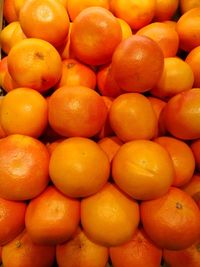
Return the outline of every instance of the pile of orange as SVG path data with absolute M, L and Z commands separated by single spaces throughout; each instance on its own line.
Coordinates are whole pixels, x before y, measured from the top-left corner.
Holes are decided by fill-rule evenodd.
M 187 0 L 4 0 L 4 14 L 5 26 L 0 33 L 0 43 L 2 51 L 2 59 L 0 63 L 0 84 L 2 91 L 0 98 L 0 262 L 5 267 L 134 267 L 160 267 L 163 263 L 171 267 L 200 267 L 200 18 L 200 0 Z

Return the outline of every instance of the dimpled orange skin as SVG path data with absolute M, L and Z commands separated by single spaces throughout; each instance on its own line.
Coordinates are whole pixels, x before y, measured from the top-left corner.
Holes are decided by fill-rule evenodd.
M 101 149 L 99 145 L 90 139 L 78 137 L 73 137 L 67 139 L 59 144 L 52 153 L 49 166 L 49 173 L 52 181 L 57 188 L 62 192 L 68 196 L 73 197 L 85 197 L 95 193 L 102 188 L 107 181 L 109 177 L 110 171 L 110 165 L 109 160 L 105 152 Z
M 111 61 L 112 55 L 116 47 L 120 42 L 122 38 L 122 33 L 120 25 L 116 17 L 114 17 L 112 13 L 106 9 L 99 7 L 89 7 L 81 12 L 76 18 L 73 23 L 71 33 L 71 46 L 72 50 L 78 59 L 83 62 L 90 65 L 100 65 L 108 63 Z
M 94 195 L 87 198 L 82 199 L 81 204 L 81 222 L 84 231 L 89 238 L 96 242 L 105 246 L 114 246 L 119 245 L 130 240 L 137 228 L 139 223 L 139 211 L 137 202 L 129 197 L 123 193 L 115 186 L 109 183 L 107 183 L 102 189 Z
M 53 0 L 26 0 L 20 11 L 19 19 L 22 29 L 27 37 L 33 38 L 37 38 L 45 40 L 55 46 L 58 46 L 64 42 L 67 36 L 69 29 L 69 18 L 67 12 L 65 8 L 62 4 L 57 1 Z
M 25 200 L 30 199 L 36 196 L 42 192 L 47 185 L 49 181 L 48 172 L 49 158 L 49 154 L 44 144 L 43 144 L 38 140 L 28 136 L 15 134 L 1 139 L 0 144 L 0 196 L 7 199 L 14 200 Z
M 0 197 L 0 245 L 4 245 L 16 237 L 23 229 L 25 225 L 25 220 L 26 204 L 23 202 L 17 202 L 6 200 Z
M 54 187 L 50 185 L 44 192 L 30 202 L 27 208 L 25 219 L 26 228 L 31 238 L 36 244 L 53 245 L 67 241 L 72 235 L 76 230 L 78 226 L 80 218 L 80 204 L 79 200 L 72 199 L 65 196 Z

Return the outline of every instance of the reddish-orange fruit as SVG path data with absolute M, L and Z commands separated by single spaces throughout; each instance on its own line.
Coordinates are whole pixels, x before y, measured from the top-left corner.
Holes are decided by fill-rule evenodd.
M 0 196 L 6 199 L 15 200 L 25 200 L 33 198 L 40 194 L 44 190 L 47 185 L 49 180 L 48 176 L 49 154 L 44 144 L 43 144 L 38 140 L 28 136 L 15 134 L 1 139 L 0 144 Z
M 58 139 L 50 143 L 47 143 L 46 145 L 50 155 L 52 155 L 53 152 L 57 146 L 59 144 L 66 139 L 62 138 L 60 139 Z
M 5 76 L 7 69 L 8 71 L 7 60 L 7 56 L 3 57 L 0 61 L 0 86 L 3 87 L 3 83 Z
M 93 136 L 99 132 L 102 128 L 106 120 L 107 114 L 107 109 L 103 99 L 98 93 L 93 90 L 82 86 L 70 87 L 62 87 L 56 90 L 51 96 L 48 103 L 49 110 L 48 114 L 49 118 L 49 122 L 53 130 L 63 136 L 69 137 L 76 136 L 89 137 Z
M 110 137 L 105 137 L 101 139 L 98 143 L 99 145 L 102 149 L 107 155 L 110 161 L 111 162 L 117 152 L 123 143 L 118 137 L 114 136 Z
M 6 200 L 2 198 L 0 198 L 0 219 L 1 217 L 0 224 L 0 245 L 3 245 L 7 243 L 16 237 L 23 229 L 25 225 L 25 220 L 24 222 L 26 208 L 26 204 L 23 202 L 18 202 Z
M 143 200 L 155 199 L 165 194 L 168 190 L 173 181 L 174 177 L 174 170 L 172 162 L 170 157 L 167 151 L 160 145 L 154 142 L 146 140 L 136 140 L 122 145 L 116 154 L 113 160 L 112 167 L 112 176 L 117 185 L 124 191 L 132 197 L 136 199 Z
M 55 247 L 53 246 L 49 246 L 37 245 L 32 241 L 30 237 L 26 231 L 21 232 L 16 238 L 3 247 L 2 252 L 2 262 L 4 266 L 9 267 L 36 267 L 34 266 L 41 267 L 50 267 L 53 265 L 55 257 Z
M 143 35 L 148 37 L 152 39 L 156 42 L 157 42 L 161 49 L 163 53 L 164 57 L 171 57 L 176 56 L 178 50 L 179 44 L 179 37 L 176 31 L 170 26 L 165 23 L 159 22 L 154 22 L 140 29 L 137 33 L 137 35 Z
M 178 33 L 180 41 L 180 48 L 186 51 L 190 51 L 194 48 L 200 45 L 200 22 L 199 18 L 200 14 L 200 7 L 198 7 L 193 9 L 192 9 L 183 14 L 179 19 L 176 26 L 176 29 Z
M 191 144 L 191 148 L 193 152 L 195 159 L 196 167 L 199 172 L 200 170 L 200 139 L 197 140 L 196 140 Z
M 185 249 L 176 251 L 163 249 L 163 257 L 167 265 L 171 267 L 199 267 L 200 263 L 200 240 L 199 238 L 197 242 L 196 242 L 191 246 Z
M 181 189 L 188 194 L 197 202 L 200 200 L 200 176 L 198 173 L 194 175 L 187 184 L 184 185 Z
M 107 9 L 109 9 L 109 0 L 67 0 L 67 10 L 71 20 L 74 21 L 74 20 L 80 12 L 89 7 L 93 7 L 96 6 L 101 7 Z
M 130 1 L 122 0 L 111 0 L 110 3 L 111 9 L 114 14 L 118 17 L 125 20 L 131 27 L 133 30 L 137 30 L 150 23 L 152 20 L 154 16 L 156 7 L 156 0 L 142 0 L 144 1 L 136 0 L 128 0 Z
M 0 245 L 0 264 L 2 261 L 2 247 Z
M 195 168 L 195 160 L 192 151 L 188 145 L 182 141 L 174 138 L 170 137 L 163 136 L 163 137 L 156 138 L 154 141 L 164 147 L 168 152 L 172 160 L 175 172 L 174 180 L 172 184 L 174 186 L 180 187 L 189 182 L 193 175 Z
M 0 122 L 0 138 L 2 138 L 6 136 L 6 134 L 2 126 L 1 121 Z M 0 96 L 0 113 L 1 115 L 1 110 L 2 102 L 4 97 L 2 96 Z
M 26 0 L 20 11 L 19 20 L 23 31 L 27 37 L 32 38 L 37 38 L 42 39 L 50 43 L 55 46 L 58 46 L 64 42 L 67 36 L 69 29 L 69 18 L 67 12 L 65 8 L 59 1 L 51 0 Z
M 200 76 L 199 69 L 200 53 L 200 46 L 197 46 L 197 47 L 190 51 L 190 52 L 187 56 L 185 60 L 185 61 L 191 68 L 193 72 L 194 76 L 194 82 L 193 87 L 199 88 L 200 86 Z
M 90 7 L 83 10 L 76 18 L 73 23 L 71 34 L 71 46 L 72 50 L 77 58 L 81 61 L 87 64 L 95 65 L 99 65 L 108 63 L 111 61 L 112 55 L 116 47 L 120 42 L 122 38 L 122 33 L 120 25 L 116 18 L 107 10 L 101 7 Z
M 57 246 L 56 249 L 56 256 L 57 262 L 59 267 L 74 267 L 78 265 L 80 267 L 105 267 L 108 260 L 108 248 L 105 247 L 93 242 L 92 240 L 88 239 L 88 238 L 83 231 L 79 228 L 77 231 L 70 240 L 66 243 Z
M 113 246 L 120 245 L 130 240 L 132 237 L 138 226 L 139 220 L 139 210 L 137 202 L 121 192 L 118 188 L 108 182 L 103 188 L 95 194 L 87 198 L 82 199 L 81 204 L 81 223 L 86 234 L 90 238 L 94 241 L 105 246 Z
M 51 156 L 49 168 L 49 172 L 51 179 L 56 187 L 62 192 L 68 196 L 73 197 L 83 197 L 88 196 L 97 192 L 102 188 L 109 178 L 110 168 L 109 160 L 105 152 L 100 148 L 98 144 L 91 140 L 86 138 L 77 137 L 73 137 L 67 139 L 59 144 L 58 145 L 53 152 Z
M 175 95 L 179 93 L 190 89 L 193 87 L 194 79 L 194 75 L 192 69 L 188 63 L 177 57 L 169 57 L 164 59 L 164 67 L 162 75 L 161 75 L 159 80 L 156 85 L 151 91 L 152 94 L 157 97 L 162 98 L 170 98 Z
M 19 88 L 9 92 L 9 93 L 4 96 L 1 106 L 0 118 L 0 122 L 4 130 L 7 135 L 12 134 L 21 134 L 28 135 L 34 137 L 39 137 L 44 131 L 47 125 L 48 119 L 47 103 L 45 99 L 41 94 L 36 91 L 32 89 L 26 88 Z
M 37 244 L 51 245 L 55 244 L 62 243 L 68 240 L 76 230 L 78 226 L 80 218 L 80 202 L 77 200 L 69 198 L 65 196 L 55 188 L 50 185 L 44 192 L 37 197 L 32 200 L 28 205 L 25 218 L 26 229 L 30 236 L 33 241 Z
M 111 72 L 119 87 L 126 91 L 135 92 L 144 92 L 149 90 L 155 86 L 159 79 L 162 73 L 164 64 L 164 57 L 161 49 L 157 43 L 151 39 L 145 36 L 134 35 L 126 39 L 121 42 L 116 49 L 112 57 Z
M 67 59 L 62 61 L 62 73 L 61 78 L 56 86 L 56 88 L 58 88 L 64 86 L 84 86 L 93 89 L 95 89 L 96 83 L 96 75 L 94 71 L 90 68 L 74 59 Z
M 56 84 L 60 78 L 61 75 L 62 65 L 60 56 L 56 49 L 49 43 L 43 40 L 38 39 L 34 38 L 27 38 L 18 43 L 13 47 L 9 53 L 8 58 L 8 69 L 10 74 L 13 79 L 18 85 L 20 87 L 26 87 L 30 88 L 43 92 L 47 90 Z
M 200 0 L 180 0 L 180 9 L 182 14 L 185 13 L 190 10 L 194 8 L 200 7 Z M 192 265 L 191 267 L 193 267 Z
M 172 20 L 167 20 L 162 22 L 164 22 L 164 23 L 168 25 L 175 30 L 176 30 L 176 26 L 177 22 Z
M 126 39 L 131 36 L 132 36 L 133 32 L 132 34 L 132 30 L 128 23 L 124 20 L 119 18 L 118 17 L 118 21 L 121 27 L 122 33 L 122 40 Z
M 177 250 L 184 249 L 190 246 L 198 240 L 200 232 L 199 223 L 200 225 L 200 211 L 197 205 L 193 199 L 187 194 L 181 190 L 175 187 L 171 187 L 167 194 L 161 197 L 154 200 L 146 201 L 142 202 L 140 206 L 141 217 L 141 221 L 143 225 L 144 229 L 148 235 L 159 247 L 171 250 Z
M 167 104 L 164 109 L 164 119 L 166 128 L 174 137 L 186 140 L 200 138 L 200 88 L 195 88 L 190 90 L 180 93 L 171 98 Z
M 68 35 L 64 43 L 57 47 L 57 49 L 62 59 L 71 59 L 75 57 L 72 52 L 71 49 L 70 42 L 71 44 L 70 40 L 71 34 L 72 24 L 74 23 L 70 22 L 69 28 Z
M 135 233 L 130 241 L 120 246 L 112 247 L 109 250 L 109 252 L 111 259 L 113 267 L 130 267 L 134 266 L 141 267 L 159 267 L 161 263 L 162 254 L 162 250 L 155 245 L 148 237 L 144 231 L 144 230 L 140 228 Z
M 17 83 L 13 80 L 8 70 L 8 67 L 3 75 L 2 86 L 2 88 L 7 92 L 8 92 L 19 87 Z
M 155 134 L 157 126 L 157 119 L 154 111 L 150 102 L 146 97 L 141 94 L 137 93 L 127 93 L 119 96 L 114 100 L 111 106 L 109 113 L 110 124 L 116 135 L 123 141 L 130 141 L 136 139 L 151 139 Z
M 156 7 L 154 19 L 157 21 L 171 20 L 173 16 L 178 8 L 179 2 L 179 0 L 156 0 Z
M 16 11 L 15 6 L 14 4 L 15 0 L 4 0 L 3 7 L 3 14 L 5 19 L 7 23 L 12 23 L 10 22 L 17 21 L 18 19 L 18 17 Z

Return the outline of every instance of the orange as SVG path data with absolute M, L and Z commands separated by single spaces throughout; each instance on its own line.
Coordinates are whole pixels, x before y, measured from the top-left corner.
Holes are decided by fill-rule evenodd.
M 114 100 L 110 109 L 109 115 L 110 121 L 111 126 L 117 136 L 123 141 L 130 141 L 136 139 L 150 139 L 154 137 L 157 126 L 157 119 L 154 111 L 150 102 L 146 97 L 141 94 L 137 93 L 127 93 L 119 96 Z
M 163 110 L 166 104 L 167 103 L 162 100 L 158 98 L 154 97 L 148 97 L 148 101 L 149 100 L 156 115 L 158 122 L 157 128 L 156 130 L 155 137 L 165 135 L 165 131 L 166 132 L 164 127 L 163 116 Z
M 103 66 L 98 70 L 97 75 L 97 84 L 98 90 L 103 96 L 114 97 L 114 98 L 122 94 L 122 91 L 116 82 L 111 72 L 111 64 Z
M 59 0 L 60 3 L 67 9 L 68 0 Z
M 0 246 L 4 245 L 16 237 L 23 229 L 25 225 L 25 220 L 24 222 L 26 208 L 26 204 L 23 202 L 17 202 L 6 200 L 2 198 L 0 198 L 0 218 L 1 216 L 0 225 Z
M 69 28 L 68 35 L 64 43 L 57 47 L 57 49 L 62 59 L 71 59 L 75 57 L 72 52 L 71 49 L 70 42 L 71 44 L 70 40 L 71 34 L 72 24 L 74 23 L 70 22 Z
M 53 186 L 49 186 L 44 192 L 37 197 L 30 201 L 28 205 L 25 218 L 25 222 L 27 231 L 34 243 L 38 244 L 51 245 L 62 243 L 68 240 L 76 230 L 78 226 L 80 218 L 80 202 L 77 200 L 69 198 L 65 196 L 55 188 Z
M 18 17 L 16 11 L 15 6 L 14 4 L 15 0 L 4 0 L 3 7 L 3 14 L 5 19 L 7 23 L 12 23 L 10 22 L 17 21 L 18 19 Z
M 20 10 L 19 20 L 23 31 L 27 37 L 34 38 L 38 38 L 47 41 L 53 45 L 58 46 L 64 42 L 68 34 L 69 28 L 69 18 L 67 12 L 65 8 L 59 1 L 51 0 L 27 0 Z
M 105 247 L 91 241 L 80 228 L 77 231 L 70 240 L 66 243 L 57 246 L 56 251 L 56 257 L 59 267 L 73 267 L 77 266 L 82 267 L 105 267 L 108 260 L 108 248 Z
M 52 45 L 47 42 L 43 40 L 32 38 L 28 38 L 23 40 L 14 46 L 10 51 L 8 57 L 8 69 L 11 76 L 16 83 L 18 83 L 19 87 L 26 87 L 34 89 L 40 92 L 44 92 L 56 84 L 59 80 L 61 76 L 62 65 L 60 56 L 56 50 Z
M 122 33 L 122 40 L 126 39 L 131 36 L 132 36 L 132 30 L 128 23 L 124 20 L 119 18 L 118 17 L 118 21 L 121 27 Z
M 57 188 L 66 195 L 72 197 L 83 197 L 88 196 L 95 193 L 101 189 L 107 181 L 109 177 L 110 170 L 110 166 L 108 158 L 105 152 L 100 148 L 98 144 L 91 140 L 86 138 L 77 137 L 73 137 L 67 139 L 59 144 L 58 145 L 53 152 L 51 156 L 49 168 L 49 173 L 52 181 Z
M 60 139 L 58 139 L 52 142 L 53 143 L 47 143 L 46 145 L 49 153 L 51 156 L 53 152 L 57 146 L 59 144 L 66 139 L 62 138 Z
M 62 61 L 62 73 L 61 78 L 56 87 L 57 88 L 64 86 L 84 86 L 93 89 L 95 89 L 96 85 L 96 75 L 94 71 L 90 68 L 74 59 L 67 59 Z
M 40 141 L 28 136 L 15 134 L 17 135 L 10 135 L 0 140 L 0 196 L 7 199 L 14 200 L 25 200 L 33 198 L 40 194 L 44 190 L 47 185 L 49 181 L 48 175 L 49 155 L 47 150 L 45 146 Z
M 73 23 L 71 33 L 71 48 L 76 57 L 81 61 L 87 64 L 94 65 L 99 65 L 108 63 L 111 61 L 112 55 L 116 47 L 120 42 L 122 38 L 122 33 L 120 25 L 116 18 L 107 9 L 100 7 L 88 7 L 81 12 L 76 18 Z
M 190 246 L 197 241 L 200 233 L 199 222 L 200 224 L 200 213 L 199 209 L 197 205 L 191 197 L 181 190 L 172 186 L 169 191 L 163 196 L 154 200 L 146 201 L 142 202 L 140 206 L 141 217 L 141 221 L 143 225 L 144 229 L 148 235 L 159 247 L 171 250 L 177 250 L 184 249 Z
M 0 138 L 2 138 L 6 136 L 6 134 L 2 126 L 1 121 L 0 119 Z M 0 115 L 1 113 L 1 108 L 3 100 L 4 97 L 2 96 L 0 96 Z
M 142 228 L 140 228 L 135 233 L 130 241 L 120 246 L 112 247 L 109 250 L 109 252 L 111 259 L 113 267 L 130 267 L 134 266 L 141 267 L 156 267 L 160 266 L 161 262 L 162 254 L 162 250 L 155 245 L 148 237 Z
M 26 0 L 14 0 L 14 5 L 18 20 L 17 18 L 18 21 L 19 19 L 19 14 L 22 7 L 25 3 Z
M 2 261 L 5 267 L 34 267 L 36 266 L 39 267 L 50 267 L 53 265 L 55 256 L 55 247 L 51 246 L 47 246 L 39 245 L 34 244 L 30 237 L 25 230 L 23 232 L 19 234 L 16 238 L 2 248 Z
M 188 145 L 184 142 L 180 140 L 170 137 L 164 136 L 162 137 L 156 138 L 154 141 L 162 146 L 166 149 L 170 156 L 172 160 L 175 172 L 175 176 L 172 185 L 178 187 L 182 186 L 191 180 L 192 177 L 195 169 L 195 160 L 192 151 Z
M 171 20 L 173 16 L 177 10 L 179 5 L 179 0 L 156 0 L 156 7 L 154 19 L 157 21 Z
M 0 86 L 3 87 L 3 83 L 4 81 L 5 75 L 8 69 L 7 62 L 7 56 L 3 57 L 0 61 Z
M 163 70 L 164 62 L 164 57 L 161 49 L 157 43 L 151 39 L 145 36 L 134 35 L 126 39 L 121 42 L 116 49 L 112 57 L 111 72 L 119 87 L 124 90 L 131 92 L 144 92 L 149 90 L 155 86 L 161 75 Z
M 177 23 L 176 29 L 178 33 L 180 40 L 180 48 L 186 51 L 190 51 L 194 48 L 200 45 L 200 17 L 199 19 L 200 13 L 200 7 L 198 7 L 193 9 L 192 9 L 183 14 L 179 19 Z
M 190 10 L 194 8 L 200 7 L 200 0 L 180 0 L 180 9 L 182 14 L 185 13 Z M 191 267 L 193 267 L 192 265 Z
M 199 88 L 200 86 L 200 79 L 199 68 L 200 52 L 200 46 L 195 47 L 197 48 L 192 49 L 188 55 L 187 56 L 185 60 L 185 61 L 191 68 L 193 72 L 194 76 L 194 82 L 193 87 L 195 87 Z
M 156 0 L 142 0 L 144 1 L 136 0 L 128 0 L 130 1 L 122 0 L 111 0 L 111 9 L 114 14 L 118 17 L 126 21 L 130 26 L 133 30 L 137 30 L 150 23 L 153 19 L 156 7 Z
M 116 184 L 125 192 L 135 199 L 142 200 L 148 200 L 157 198 L 165 194 L 168 190 L 173 181 L 174 177 L 174 170 L 172 161 L 167 151 L 160 145 L 154 142 L 146 140 L 138 140 L 134 141 L 128 142 L 126 144 L 122 145 L 116 154 L 113 159 L 112 168 L 112 176 Z
M 194 175 L 187 184 L 184 185 L 181 189 L 188 194 L 197 202 L 200 200 L 200 176 L 197 172 L 197 174 L 194 174 Z
M 2 247 L 0 245 L 0 264 L 2 261 Z
M 107 113 L 107 109 L 103 99 L 98 93 L 91 89 L 83 86 L 69 87 L 65 86 L 58 89 L 50 96 L 49 103 L 49 122 L 53 130 L 63 136 L 69 137 L 76 136 L 89 137 L 93 136 L 99 132 L 102 128 L 106 120 Z
M 105 137 L 103 138 L 99 141 L 98 142 L 99 145 L 102 149 L 107 155 L 110 161 L 111 162 L 117 152 L 123 143 L 122 142 L 118 137 L 114 136 L 110 137 Z
M 89 7 L 93 7 L 96 6 L 101 7 L 107 9 L 109 9 L 109 0 L 67 0 L 67 7 L 68 13 L 70 17 L 70 18 L 73 22 L 74 20 L 80 12 Z
M 200 171 L 200 153 L 199 155 L 200 149 L 200 139 L 197 139 L 199 140 L 195 140 L 191 145 L 191 148 L 193 152 L 195 158 L 196 166 L 197 170 Z
M 157 42 L 161 49 L 163 53 L 164 57 L 171 57 L 176 56 L 178 50 L 179 44 L 179 37 L 175 29 L 163 22 L 154 22 L 140 29 L 137 33 L 137 35 L 143 35 L 148 37 L 152 39 L 156 42 Z
M 169 20 L 164 21 L 162 22 L 166 24 L 169 26 L 175 30 L 176 30 L 176 28 L 177 22 L 175 21 Z
M 2 88 L 7 92 L 8 92 L 19 87 L 18 85 L 13 79 L 10 74 L 8 70 L 8 67 L 7 70 L 6 69 L 5 74 L 2 81 Z
M 0 122 L 4 130 L 7 135 L 12 134 L 21 134 L 28 135 L 34 137 L 39 137 L 44 131 L 47 125 L 48 121 L 48 116 L 47 103 L 45 99 L 41 94 L 36 91 L 32 89 L 26 88 L 19 88 L 11 91 L 4 96 L 1 106 L 0 117 Z
M 82 199 L 81 204 L 81 223 L 86 234 L 90 238 L 95 242 L 105 246 L 113 246 L 120 245 L 130 240 L 132 237 L 138 226 L 139 220 L 139 210 L 137 202 L 121 192 L 118 188 L 111 184 L 107 183 L 102 190 L 99 191 L 95 194 L 87 198 Z
M 157 97 L 164 98 L 170 98 L 175 95 L 179 93 L 187 90 L 192 88 L 193 87 L 194 79 L 194 75 L 192 69 L 188 63 L 177 57 L 169 57 L 164 59 L 164 67 L 163 72 L 158 82 L 155 86 L 151 91 L 152 94 Z
M 186 140 L 200 138 L 200 88 L 195 88 L 190 90 L 180 93 L 171 98 L 165 107 L 164 112 L 164 119 L 166 128 L 174 137 Z
M 196 242 L 191 246 L 185 249 L 176 251 L 168 250 L 164 250 L 163 253 L 163 257 L 166 263 L 167 264 L 172 267 L 189 267 L 187 266 L 194 267 L 199 267 L 200 259 L 200 252 L 199 254 L 200 248 L 200 242 L 199 238 L 197 242 Z

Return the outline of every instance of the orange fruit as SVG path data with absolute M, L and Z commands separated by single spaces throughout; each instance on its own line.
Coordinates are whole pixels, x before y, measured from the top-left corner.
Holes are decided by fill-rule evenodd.
M 63 136 L 69 137 L 76 136 L 89 137 L 93 136 L 99 132 L 102 128 L 106 120 L 107 113 L 107 109 L 103 99 L 98 93 L 91 89 L 83 86 L 69 87 L 65 86 L 58 89 L 50 96 L 49 103 L 49 122 L 51 127 L 58 133 Z
M 83 62 L 87 64 L 94 65 L 99 65 L 108 63 L 111 61 L 112 55 L 116 47 L 120 42 L 122 38 L 122 33 L 120 25 L 116 18 L 112 14 L 111 12 L 104 8 L 100 7 L 88 7 L 81 12 L 76 18 L 73 23 L 71 33 L 71 47 L 73 52 L 78 59 Z M 104 48 L 106 43 L 106 49 Z
M 101 7 L 107 9 L 109 9 L 109 0 L 67 0 L 67 7 L 68 13 L 70 17 L 71 20 L 74 21 L 74 19 L 78 16 L 80 12 L 89 7 L 95 7 L 93 6 Z
M 178 50 L 179 44 L 179 37 L 175 29 L 163 22 L 154 22 L 140 29 L 136 34 L 139 35 L 143 35 L 148 37 L 155 41 L 160 47 L 163 53 L 164 57 L 171 57 L 176 56 Z
M 72 52 L 71 50 L 70 41 L 71 34 L 72 24 L 74 23 L 70 22 L 69 28 L 68 35 L 64 43 L 57 47 L 57 49 L 62 59 L 71 59 L 75 57 Z
M 50 185 L 44 192 L 37 197 L 30 201 L 28 205 L 25 218 L 25 222 L 27 231 L 34 243 L 38 244 L 51 245 L 62 243 L 68 240 L 76 230 L 78 226 L 80 218 L 80 202 L 77 200 L 69 198 L 65 196 L 55 188 Z
M 199 222 L 200 224 L 200 213 L 199 209 L 197 205 L 191 197 L 181 190 L 172 186 L 169 191 L 163 196 L 159 198 L 153 200 L 147 201 L 142 202 L 140 206 L 141 217 L 141 221 L 143 225 L 144 229 L 148 235 L 159 247 L 171 250 L 178 250 L 186 248 L 190 246 L 197 241 L 200 233 Z
M 126 39 L 121 42 L 118 46 L 113 54 L 111 68 L 111 72 L 119 87 L 125 91 L 136 92 L 144 92 L 149 90 L 155 86 L 159 79 L 161 75 L 163 70 L 164 60 L 163 54 L 161 49 L 157 43 L 151 39 L 145 36 L 134 35 Z
M 0 264 L 2 261 L 2 247 L 0 245 Z
M 25 225 L 25 220 L 24 222 L 26 208 L 26 204 L 23 202 L 18 202 L 6 200 L 2 198 L 0 198 L 0 212 L 1 216 L 0 225 L 0 246 L 4 245 L 16 237 L 23 229 Z
M 177 10 L 179 5 L 179 0 L 156 0 L 156 7 L 154 19 L 157 21 L 171 20 L 173 16 Z
M 200 157 L 199 153 L 200 149 L 200 139 L 197 140 L 196 140 L 191 144 L 191 148 L 195 158 L 196 166 L 197 170 L 200 171 Z
M 51 143 L 47 143 L 46 146 L 50 155 L 52 155 L 53 152 L 57 146 L 59 144 L 66 139 L 62 138 L 60 139 L 58 139 L 54 141 Z
M 131 36 L 132 36 L 133 32 L 132 34 L 132 30 L 128 23 L 124 20 L 119 18 L 117 18 L 118 21 L 121 27 L 122 33 L 122 40 L 126 39 Z
M 62 61 L 62 73 L 61 78 L 56 86 L 56 88 L 58 88 L 64 86 L 84 86 L 93 89 L 95 89 L 96 85 L 96 75 L 94 71 L 90 68 L 74 59 L 67 59 Z
M 29 0 L 25 2 L 20 11 L 19 20 L 23 31 L 27 37 L 32 38 L 37 38 L 42 39 L 50 43 L 55 46 L 58 46 L 64 42 L 68 34 L 69 28 L 69 18 L 67 12 L 65 8 L 59 1 L 51 0 Z
M 3 57 L 0 61 L 0 85 L 2 88 L 4 79 L 5 78 L 5 74 L 8 69 L 7 62 L 7 56 Z
M 68 0 L 59 0 L 59 1 L 65 8 L 66 10 L 67 8 Z
M 180 0 L 180 9 L 182 14 L 185 13 L 190 10 L 194 8 L 200 7 L 200 0 Z M 193 267 L 192 265 L 191 267 Z
M 200 241 L 199 238 L 197 242 L 196 242 L 191 246 L 185 249 L 176 251 L 168 250 L 163 250 L 163 257 L 166 263 L 167 264 L 172 267 L 189 267 L 187 266 L 194 267 L 199 267 L 200 257 L 200 252 L 199 254 L 200 246 Z
M 111 162 L 117 152 L 123 143 L 118 137 L 114 136 L 110 137 L 105 137 L 98 141 L 99 146 L 102 148 L 102 149 L 107 155 L 110 161 Z
M 126 21 L 130 26 L 133 30 L 137 30 L 150 23 L 152 20 L 154 16 L 156 5 L 156 0 L 142 0 L 144 1 L 136 0 L 131 0 L 127 1 L 123 0 L 111 0 L 111 9 L 114 14 L 118 17 Z
M 113 159 L 112 168 L 112 176 L 115 182 L 121 189 L 132 197 L 139 200 L 148 200 L 158 198 L 166 193 L 173 181 L 174 177 L 174 170 L 172 161 L 167 151 L 160 145 L 154 142 L 146 140 L 135 140 L 122 145 L 116 154 Z
M 116 82 L 112 74 L 111 73 L 111 65 L 109 64 L 110 65 L 103 66 L 98 70 L 97 75 L 97 82 L 98 90 L 103 96 L 114 97 L 114 98 L 122 94 L 122 91 Z
M 11 76 L 16 83 L 21 87 L 26 87 L 34 89 L 40 92 L 44 92 L 53 86 L 59 81 L 61 74 L 62 66 L 61 59 L 58 53 L 54 47 L 46 41 L 38 39 L 32 38 L 28 38 L 23 40 L 14 46 L 10 51 L 8 57 L 8 69 Z
M 80 228 L 79 228 L 70 240 L 66 243 L 59 245 L 57 245 L 56 250 L 56 257 L 59 267 L 73 267 L 78 265 L 80 267 L 105 267 L 108 260 L 108 248 L 105 247 L 91 241 Z
M 44 131 L 47 125 L 48 120 L 48 116 L 47 103 L 45 99 L 41 94 L 36 91 L 32 89 L 26 88 L 19 88 L 9 92 L 9 93 L 4 96 L 1 106 L 0 117 L 0 121 L 2 126 L 4 130 L 7 135 L 12 134 L 21 134 L 28 135 L 34 137 L 39 137 Z
M 5 72 L 5 74 L 2 81 L 2 88 L 7 92 L 8 92 L 19 87 L 17 83 L 13 80 L 8 70 L 8 68 Z
M 162 146 L 166 149 L 170 156 L 172 160 L 175 172 L 174 180 L 172 184 L 173 186 L 177 186 L 178 187 L 182 186 L 191 180 L 192 177 L 195 169 L 195 160 L 192 151 L 188 145 L 184 142 L 180 140 L 170 137 L 164 136 L 162 137 L 156 138 L 154 141 Z M 187 168 L 184 167 L 187 166 Z
M 190 90 L 180 93 L 171 98 L 167 104 L 164 109 L 164 119 L 166 128 L 174 137 L 186 140 L 200 138 L 200 88 L 195 88 Z
M 188 63 L 177 57 L 169 57 L 164 59 L 164 67 L 163 72 L 158 82 L 155 86 L 151 91 L 152 94 L 157 97 L 164 98 L 170 98 L 175 95 L 179 93 L 190 89 L 193 87 L 194 79 L 194 75 L 192 69 Z
M 107 181 L 109 177 L 110 170 L 110 166 L 108 158 L 105 152 L 100 148 L 98 144 L 91 140 L 86 138 L 77 137 L 73 137 L 67 139 L 59 144 L 53 152 L 51 156 L 49 168 L 49 173 L 52 181 L 57 188 L 66 195 L 72 197 L 83 197 L 88 196 L 95 193 L 101 189 Z
M 0 138 L 6 137 L 6 134 L 2 126 L 1 121 L 0 119 Z M 0 115 L 1 113 L 1 108 L 3 100 L 4 97 L 2 96 L 0 96 Z
M 32 241 L 30 237 L 26 231 L 24 231 L 21 233 L 14 239 L 9 243 L 3 247 L 2 252 L 2 261 L 5 267 L 33 267 L 35 266 L 40 267 L 50 267 L 53 265 L 55 256 L 55 247 L 53 246 L 49 246 L 37 245 Z
M 33 198 L 40 194 L 45 188 L 49 182 L 48 173 L 49 158 L 49 154 L 45 146 L 40 141 L 28 136 L 15 134 L 17 135 L 10 135 L 7 137 L 1 139 L 0 144 L 0 196 L 6 199 L 15 200 L 25 200 Z
M 176 28 L 177 22 L 175 21 L 169 20 L 164 21 L 162 22 L 166 24 L 169 26 L 175 30 L 176 30 Z
M 86 234 L 90 238 L 95 242 L 105 246 L 113 246 L 120 245 L 125 242 L 129 241 L 132 237 L 138 226 L 139 220 L 139 210 L 137 202 L 121 192 L 118 188 L 108 182 L 102 189 L 95 194 L 87 198 L 82 199 L 81 204 L 81 223 Z
M 188 11 L 181 16 L 177 22 L 176 30 L 177 30 L 179 36 L 180 42 L 180 48 L 186 51 L 190 51 L 194 48 L 200 45 L 200 18 L 199 20 L 200 12 L 200 7 L 198 7 Z
M 109 250 L 109 252 L 111 259 L 113 267 L 130 267 L 134 266 L 141 267 L 147 267 L 145 266 L 151 267 L 160 266 L 162 255 L 162 250 L 155 245 L 148 237 L 142 228 L 140 228 L 135 233 L 130 241 L 120 246 L 112 247 Z
M 12 23 L 10 22 L 17 21 L 18 19 L 18 17 L 16 11 L 15 6 L 14 4 L 15 0 L 4 0 L 3 7 L 3 14 L 5 19 L 7 23 Z
M 191 68 L 193 72 L 194 76 L 194 82 L 193 87 L 195 87 L 199 88 L 200 86 L 200 75 L 198 70 L 200 57 L 200 46 L 197 46 L 197 47 L 191 50 L 188 54 L 185 60 L 185 61 Z
M 150 139 L 154 137 L 157 126 L 157 119 L 154 111 L 149 100 L 141 94 L 135 93 L 127 93 L 119 96 L 114 100 L 111 106 L 109 113 L 110 123 L 112 128 L 117 136 L 123 141 L 130 141 L 136 139 Z
M 197 202 L 200 200 L 200 176 L 197 172 L 197 174 L 194 174 L 194 175 L 187 184 L 184 185 L 181 189 L 188 194 Z

